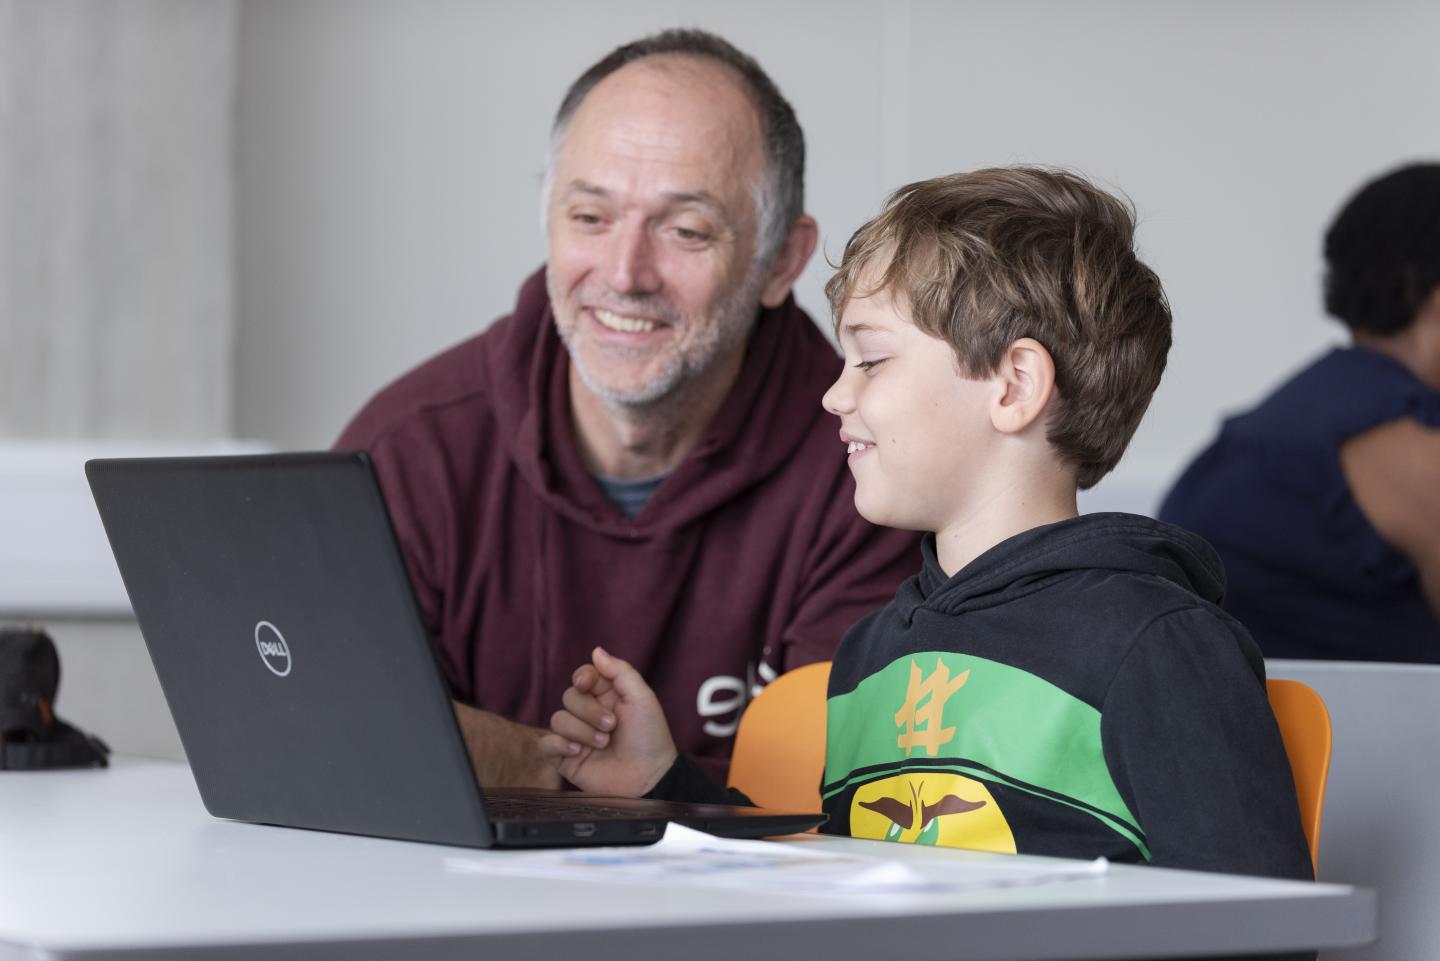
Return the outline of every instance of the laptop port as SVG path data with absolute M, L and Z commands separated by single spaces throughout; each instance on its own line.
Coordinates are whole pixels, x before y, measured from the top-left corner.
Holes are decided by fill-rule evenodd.
M 588 838 L 596 835 L 596 825 L 591 822 L 580 822 L 572 825 L 574 835 L 579 838 Z
M 659 837 L 660 829 L 659 825 L 651 823 L 643 823 L 638 826 L 637 832 L 637 836 L 645 838 Z

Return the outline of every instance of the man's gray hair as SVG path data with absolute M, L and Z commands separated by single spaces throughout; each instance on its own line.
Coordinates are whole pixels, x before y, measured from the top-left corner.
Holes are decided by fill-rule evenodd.
M 805 146 L 803 134 L 790 104 L 756 61 L 719 36 L 699 29 L 670 29 L 648 36 L 617 48 L 582 74 L 567 91 L 555 118 L 546 155 L 541 200 L 542 229 L 547 223 L 549 203 L 554 186 L 555 167 L 571 120 L 582 101 L 600 81 L 622 67 L 648 57 L 668 54 L 707 59 L 727 65 L 740 75 L 760 117 L 768 162 L 764 174 L 753 188 L 758 224 L 755 264 L 769 266 L 782 247 L 791 227 L 803 212 Z

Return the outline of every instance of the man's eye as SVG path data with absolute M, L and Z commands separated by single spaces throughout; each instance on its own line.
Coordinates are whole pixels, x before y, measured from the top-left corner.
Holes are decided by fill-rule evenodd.
M 682 227 L 675 227 L 675 234 L 679 240 L 689 243 L 702 243 L 711 239 L 710 233 L 706 231 L 697 229 Z
M 594 226 L 598 225 L 602 222 L 602 218 L 597 213 L 578 211 L 571 214 L 572 221 L 583 226 Z

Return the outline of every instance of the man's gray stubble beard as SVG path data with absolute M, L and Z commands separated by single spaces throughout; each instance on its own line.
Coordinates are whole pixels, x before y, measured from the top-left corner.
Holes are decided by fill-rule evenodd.
M 574 331 L 564 331 L 556 317 L 556 329 L 583 384 L 610 409 L 630 419 L 646 419 L 662 401 L 670 400 L 686 384 L 694 381 L 720 358 L 741 347 L 748 337 L 760 307 L 759 295 L 764 283 L 765 269 L 755 262 L 734 294 L 722 305 L 715 329 L 720 333 L 714 341 L 705 345 L 699 357 L 690 358 L 681 353 L 672 354 L 665 368 L 648 384 L 634 390 L 615 389 L 597 383 L 587 368 L 576 346 Z M 549 292 L 552 304 L 557 302 L 556 293 L 552 288 Z

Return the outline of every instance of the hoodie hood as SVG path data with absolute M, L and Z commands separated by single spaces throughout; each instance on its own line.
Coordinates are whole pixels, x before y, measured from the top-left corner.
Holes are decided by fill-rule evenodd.
M 828 416 L 817 401 L 840 371 L 840 358 L 791 296 L 777 308 L 759 310 L 740 374 L 716 417 L 638 515 L 631 520 L 609 501 L 582 461 L 570 411 L 570 357 L 556 331 L 542 267 L 522 285 L 513 314 L 498 323 L 483 360 L 501 440 L 526 483 L 555 510 L 588 527 L 631 539 L 661 534 L 701 518 L 760 483 L 791 459 L 803 442 L 825 432 Z M 800 409 L 790 402 L 799 393 L 817 398 L 816 404 Z
M 1148 575 L 1167 581 L 1210 603 L 1220 605 L 1225 591 L 1225 574 L 1217 554 L 1205 540 L 1185 530 L 1141 515 L 1099 512 L 1036 528 L 1012 537 L 986 551 L 952 577 L 946 575 L 938 561 L 934 534 L 926 535 L 922 543 L 923 566 L 920 573 L 903 584 L 896 600 L 898 611 L 908 622 L 921 606 L 951 615 L 1009 602 L 1061 575 L 1079 571 Z

